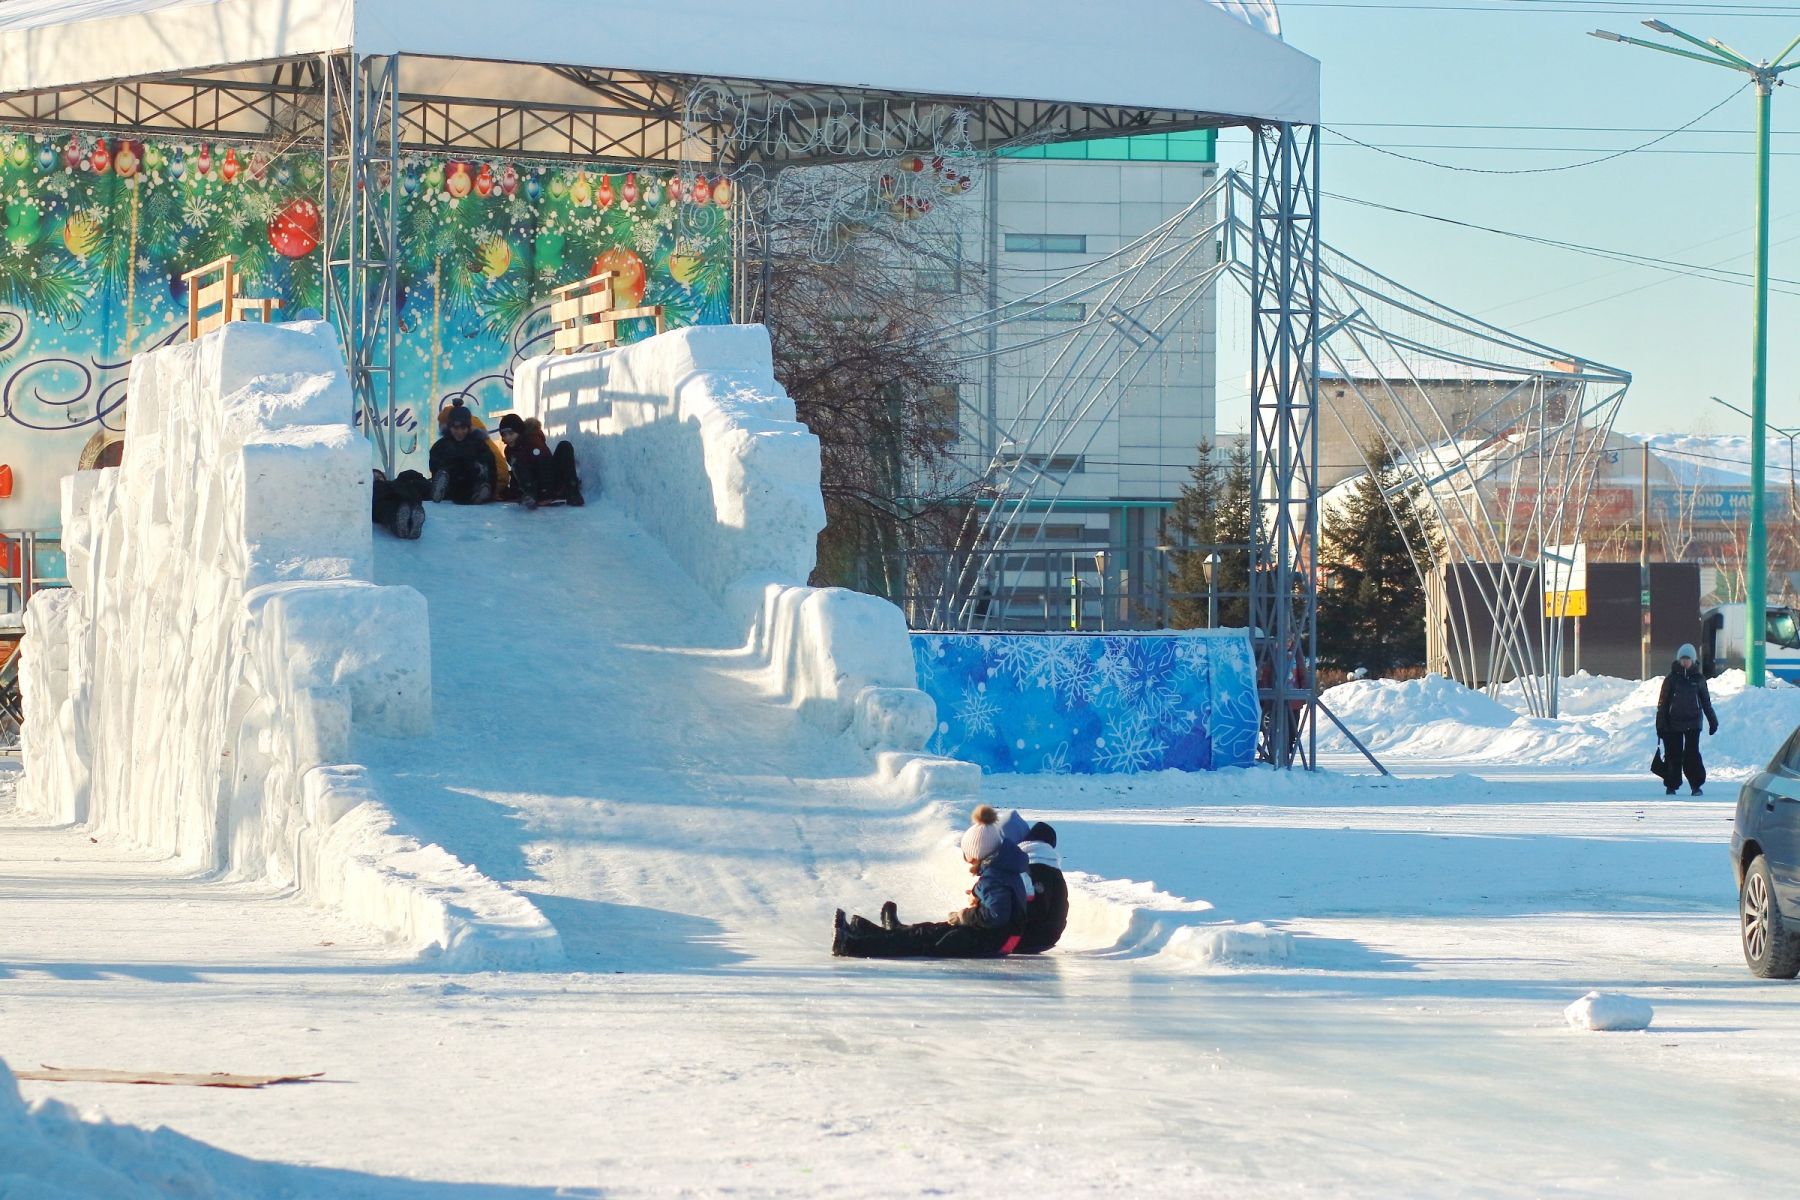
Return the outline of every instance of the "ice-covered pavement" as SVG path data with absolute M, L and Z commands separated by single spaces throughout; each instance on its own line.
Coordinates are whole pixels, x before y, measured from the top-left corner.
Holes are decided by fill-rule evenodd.
M 1800 1034 L 1793 987 L 1752 981 L 1738 959 L 1724 850 L 1728 798 L 1667 804 L 1632 779 L 1580 779 L 1515 769 L 1438 780 L 1272 779 L 1268 776 L 990 781 L 989 795 L 1056 820 L 1072 867 L 1138 877 L 1279 923 L 1299 935 L 1292 969 L 1176 969 L 1164 962 L 1069 953 L 996 965 L 834 962 L 806 937 L 744 937 L 728 960 L 681 955 L 542 974 L 445 976 L 389 963 L 305 913 L 249 910 L 267 929 L 246 942 L 246 913 L 159 887 L 96 921 L 85 898 L 37 898 L 27 956 L 7 950 L 0 978 L 0 1044 L 11 1061 L 188 1069 L 325 1070 L 334 1082 L 249 1093 L 24 1083 L 27 1097 L 55 1096 L 143 1126 L 163 1125 L 248 1159 L 305 1166 L 284 1183 L 297 1195 L 438 1195 L 420 1181 L 464 1183 L 467 1194 L 989 1195 L 996 1183 L 1056 1195 L 1688 1195 L 1723 1183 L 1783 1185 L 1792 1165 L 1770 1115 L 1783 1111 Z M 1598 1034 L 1568 1029 L 1561 1009 L 1593 987 L 1649 998 L 1658 1016 L 1648 1034 Z M 60 835 L 0 838 L 0 901 L 15 913 Z

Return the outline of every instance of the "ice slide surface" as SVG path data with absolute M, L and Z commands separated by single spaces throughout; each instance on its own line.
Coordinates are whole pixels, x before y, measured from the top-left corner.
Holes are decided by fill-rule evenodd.
M 852 739 L 816 728 L 769 692 L 741 632 L 655 540 L 603 498 L 583 509 L 432 505 L 420 541 L 376 540 L 377 582 L 410 585 L 426 596 L 430 610 L 435 732 L 425 741 L 363 737 L 355 749 L 403 820 L 488 876 L 523 889 L 560 930 L 571 967 L 693 965 L 729 960 L 740 942 L 802 946 L 815 955 L 829 945 L 831 909 L 898 898 L 904 912 L 937 913 L 956 899 L 953 854 L 929 855 L 950 827 L 942 811 L 904 798 L 877 779 L 870 757 Z

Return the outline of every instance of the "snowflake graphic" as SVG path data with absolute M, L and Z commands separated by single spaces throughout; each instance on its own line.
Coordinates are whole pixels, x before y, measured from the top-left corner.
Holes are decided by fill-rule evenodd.
M 1034 660 L 1033 647 L 1029 638 L 1002 636 L 986 640 L 986 654 L 991 674 L 1002 674 L 1024 683 Z
M 1105 737 L 1096 748 L 1095 761 L 1104 771 L 1129 774 L 1140 772 L 1160 754 L 1161 748 L 1144 719 L 1138 713 L 1128 713 L 1108 720 Z
M 994 719 L 999 713 L 999 707 L 988 697 L 984 684 L 978 684 L 965 690 L 963 698 L 957 706 L 958 719 L 966 731 L 992 736 L 995 731 Z
M 1188 636 L 1176 639 L 1173 653 L 1177 669 L 1184 677 L 1203 678 L 1210 673 L 1212 663 L 1215 656 L 1212 648 L 1216 639 L 1194 636 Z
M 1106 648 L 1093 664 L 1093 669 L 1086 686 L 1087 698 L 1093 702 L 1101 702 L 1109 692 L 1117 692 L 1122 696 L 1133 687 L 1134 666 L 1120 639 L 1107 639 Z
M 1026 642 L 1031 649 L 1028 668 L 1024 672 L 1021 681 L 1050 691 L 1066 705 L 1072 705 L 1081 698 L 1095 669 L 1095 661 L 1089 654 L 1087 648 L 1074 639 L 1053 638 Z
M 1246 690 L 1215 696 L 1208 730 L 1212 746 L 1212 767 L 1247 766 L 1254 764 L 1261 719 L 1260 709 L 1253 693 Z

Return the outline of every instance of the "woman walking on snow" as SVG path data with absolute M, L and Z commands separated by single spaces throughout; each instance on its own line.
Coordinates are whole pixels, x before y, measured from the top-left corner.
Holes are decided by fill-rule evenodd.
M 1719 726 L 1705 679 L 1696 663 L 1696 653 L 1692 644 L 1683 644 L 1678 650 L 1669 674 L 1663 681 L 1656 713 L 1656 731 L 1663 744 L 1663 777 L 1667 795 L 1675 795 L 1685 774 L 1692 795 L 1701 795 L 1706 773 L 1699 746 L 1699 734 L 1703 718 L 1710 735 L 1717 735 Z

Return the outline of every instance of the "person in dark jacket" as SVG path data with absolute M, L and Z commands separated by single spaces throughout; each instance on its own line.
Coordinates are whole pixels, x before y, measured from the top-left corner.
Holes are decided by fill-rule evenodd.
M 860 917 L 847 920 L 842 909 L 836 912 L 832 951 L 835 956 L 874 958 L 928 957 L 952 958 L 995 957 L 1011 953 L 1019 942 L 1028 901 L 1024 877 L 1028 864 L 1024 851 L 1003 836 L 996 810 L 985 804 L 977 807 L 961 842 L 963 856 L 975 878 L 968 907 L 951 913 L 946 921 L 885 928 Z
M 425 517 L 422 501 L 429 491 L 428 481 L 416 470 L 403 470 L 391 481 L 377 468 L 372 477 L 372 522 L 382 526 L 403 540 L 415 540 L 420 537 Z
M 473 429 L 471 417 L 467 408 L 453 408 L 447 422 L 445 435 L 433 444 L 429 452 L 430 497 L 435 503 L 448 499 L 458 504 L 482 504 L 493 498 L 493 460 L 484 436 Z
M 1004 859 L 1019 869 L 1023 888 L 1028 904 L 1034 893 L 1034 882 L 1030 869 L 1029 855 L 1025 853 L 1024 846 L 1030 836 L 1033 828 L 1016 809 L 997 821 L 1003 840 L 1010 847 L 1017 847 L 1021 853 L 1014 855 L 1009 850 L 1003 851 Z M 889 899 L 880 908 L 880 927 L 893 932 L 908 927 L 899 918 L 895 902 Z M 861 917 L 852 917 L 849 922 L 854 930 L 874 926 Z
M 1656 733 L 1663 743 L 1664 781 L 1667 795 L 1675 795 L 1684 774 L 1693 796 L 1701 795 L 1707 772 L 1698 745 L 1703 718 L 1710 735 L 1717 735 L 1719 723 L 1711 701 L 1707 683 L 1696 662 L 1696 653 L 1692 644 L 1682 644 L 1662 685 L 1656 713 Z
M 572 445 L 564 439 L 551 451 L 537 418 L 522 418 L 514 412 L 500 417 L 498 427 L 513 480 L 509 495 L 516 497 L 525 508 L 534 509 L 544 502 L 561 501 L 572 507 L 582 507 L 584 500 Z
M 1026 852 L 1033 892 L 1028 904 L 1025 922 L 1016 953 L 1036 954 L 1055 947 L 1066 928 L 1069 911 L 1069 895 L 1056 847 L 1056 834 L 1053 827 L 1042 821 L 1031 826 L 1020 848 Z

